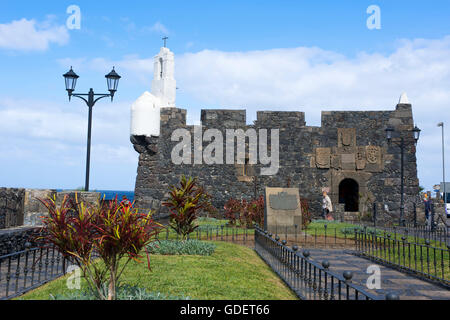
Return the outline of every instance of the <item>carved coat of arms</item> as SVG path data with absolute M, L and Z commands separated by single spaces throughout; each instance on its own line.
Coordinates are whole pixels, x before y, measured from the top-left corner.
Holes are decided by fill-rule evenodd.
M 366 153 L 367 161 L 372 164 L 377 164 L 381 157 L 380 152 L 380 148 L 376 146 L 367 146 L 366 149 Z
M 364 170 L 366 166 L 366 162 L 365 149 L 364 147 L 358 147 L 358 149 L 356 155 L 356 164 L 357 170 Z
M 316 148 L 316 164 L 318 168 L 330 168 L 331 149 L 329 148 Z
M 343 147 L 354 147 L 356 143 L 356 129 L 354 128 L 342 128 L 338 129 L 338 146 Z

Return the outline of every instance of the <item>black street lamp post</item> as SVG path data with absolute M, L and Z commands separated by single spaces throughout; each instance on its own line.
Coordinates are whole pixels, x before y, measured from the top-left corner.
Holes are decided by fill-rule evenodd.
M 88 127 L 87 148 L 86 173 L 85 187 L 85 191 L 89 191 L 90 160 L 91 139 L 92 119 L 92 109 L 96 102 L 103 98 L 111 97 L 111 102 L 113 101 L 114 95 L 117 90 L 119 81 L 121 77 L 116 73 L 114 69 L 108 74 L 105 77 L 107 80 L 108 89 L 110 93 L 108 94 L 95 94 L 92 88 L 90 89 L 89 93 L 85 94 L 80 94 L 74 93 L 77 81 L 79 77 L 73 70 L 71 66 L 70 71 L 63 75 L 65 79 L 65 83 L 69 98 L 69 102 L 72 96 L 82 99 L 87 105 L 89 109 Z
M 405 141 L 405 137 L 398 132 L 392 128 L 388 128 L 384 131 L 386 131 L 386 137 L 390 146 L 392 142 L 393 143 L 400 147 L 401 155 L 401 197 L 400 212 L 399 223 L 401 226 L 405 226 L 404 209 L 405 209 L 404 204 L 404 151 L 406 146 Z M 417 145 L 420 135 L 421 130 L 415 125 L 415 128 L 407 132 L 412 132 L 414 135 L 415 144 Z M 399 137 L 393 137 L 394 133 L 398 133 Z

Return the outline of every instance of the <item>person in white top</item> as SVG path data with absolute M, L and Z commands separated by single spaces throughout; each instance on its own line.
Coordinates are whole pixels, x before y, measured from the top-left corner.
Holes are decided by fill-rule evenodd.
M 323 214 L 324 219 L 329 220 L 333 220 L 332 215 L 331 217 L 331 212 L 333 212 L 333 208 L 332 203 L 330 197 L 326 194 L 328 193 L 324 191 L 323 194 L 322 204 Z

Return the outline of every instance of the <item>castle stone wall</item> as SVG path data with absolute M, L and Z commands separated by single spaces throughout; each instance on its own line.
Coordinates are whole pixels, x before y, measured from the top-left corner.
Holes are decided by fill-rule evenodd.
M 278 173 L 272 176 L 260 176 L 261 164 L 251 166 L 251 176 L 242 176 L 242 165 L 234 164 L 212 165 L 202 164 L 174 165 L 171 160 L 172 150 L 180 141 L 170 141 L 173 131 L 180 128 L 188 129 L 192 136 L 192 158 L 194 164 L 195 150 L 199 145 L 194 146 L 196 127 L 186 124 L 186 110 L 174 108 L 161 108 L 161 135 L 157 137 L 132 136 L 131 140 L 139 156 L 135 192 L 136 206 L 145 209 L 155 209 L 162 218 L 165 214 L 160 202 L 166 200 L 169 186 L 177 184 L 181 175 L 198 177 L 199 181 L 213 196 L 213 203 L 218 209 L 222 209 L 225 202 L 232 197 L 237 198 L 250 198 L 256 195 L 263 195 L 265 187 L 299 187 L 300 197 L 308 199 L 314 216 L 320 216 L 322 189 L 328 188 L 334 206 L 339 207 L 340 197 L 339 192 L 341 183 L 348 178 L 356 182 L 359 188 L 358 196 L 359 212 L 369 212 L 373 202 L 378 204 L 378 214 L 386 219 L 392 219 L 398 215 L 400 203 L 400 149 L 394 144 L 389 145 L 386 139 L 385 129 L 389 126 L 401 132 L 407 146 L 405 152 L 405 202 L 407 206 L 405 211 L 408 215 L 413 201 L 417 201 L 418 187 L 415 147 L 412 131 L 414 125 L 411 104 L 399 104 L 393 111 L 322 112 L 322 123 L 320 127 L 306 126 L 304 112 L 281 112 L 263 111 L 257 113 L 257 119 L 253 125 L 247 125 L 245 110 L 202 110 L 201 117 L 203 133 L 206 129 L 219 129 L 224 135 L 224 159 L 226 148 L 225 143 L 226 129 L 255 129 L 258 134 L 260 129 L 267 129 L 270 147 L 270 130 L 279 129 L 279 143 L 280 165 Z M 203 142 L 201 146 L 205 148 L 211 142 Z M 384 212 L 385 204 L 389 210 Z

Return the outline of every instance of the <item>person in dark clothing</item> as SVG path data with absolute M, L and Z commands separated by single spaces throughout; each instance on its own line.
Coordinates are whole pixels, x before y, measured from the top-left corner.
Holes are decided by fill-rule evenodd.
M 425 217 L 428 224 L 431 212 L 431 199 L 428 198 L 428 194 L 425 194 L 424 197 L 425 216 Z

